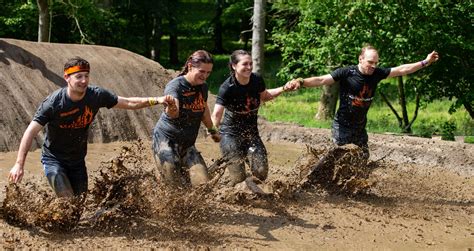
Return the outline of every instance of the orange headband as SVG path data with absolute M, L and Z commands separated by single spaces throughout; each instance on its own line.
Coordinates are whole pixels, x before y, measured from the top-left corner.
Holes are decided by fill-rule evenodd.
M 75 66 L 73 66 L 66 69 L 64 71 L 65 74 L 68 75 L 79 72 L 84 71 L 89 72 L 90 70 L 91 69 L 87 66 L 83 66 L 77 65 Z

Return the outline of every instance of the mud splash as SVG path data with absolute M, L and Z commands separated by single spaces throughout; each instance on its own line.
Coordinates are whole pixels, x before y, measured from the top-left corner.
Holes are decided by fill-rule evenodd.
M 26 183 L 25 185 L 9 184 L 6 191 L 6 197 L 3 203 L 3 215 L 7 222 L 14 225 L 29 226 L 37 226 L 45 229 L 49 231 L 68 231 L 75 227 L 79 221 L 83 208 L 82 204 L 84 197 L 70 198 L 58 198 L 53 194 L 47 192 L 33 183 Z
M 167 224 L 171 227 L 195 225 L 206 220 L 208 214 L 212 211 L 206 201 L 209 190 L 208 186 L 190 189 L 170 190 L 161 183 L 159 177 L 155 172 L 155 167 L 140 140 L 129 146 L 123 146 L 117 156 L 101 164 L 98 170 L 90 175 L 93 185 L 86 197 L 70 198 L 57 198 L 48 188 L 39 186 L 37 182 L 30 182 L 23 184 L 10 184 L 7 188 L 6 197 L 3 203 L 3 216 L 10 224 L 24 226 L 39 227 L 49 231 L 59 231 L 70 230 L 79 225 L 90 227 L 103 231 L 121 231 L 130 228 L 130 223 L 142 219 L 158 220 Z
M 210 210 L 205 198 L 209 190 L 204 186 L 196 188 L 171 189 L 163 185 L 156 170 L 155 165 L 145 152 L 146 150 L 141 142 L 137 142 L 130 147 L 123 146 L 119 155 L 109 161 L 102 164 L 94 181 L 94 185 L 90 193 L 92 208 L 97 209 L 91 218 L 95 227 L 102 229 L 112 225 L 116 228 L 121 219 L 128 217 L 140 217 L 165 222 L 171 226 L 180 226 L 198 224 L 206 219 L 206 212 Z
M 328 149 L 317 149 L 309 147 L 307 152 L 293 168 L 300 171 L 283 179 L 263 181 L 251 177 L 233 187 L 226 186 L 222 178 L 225 174 L 226 165 L 234 160 L 218 159 L 210 167 L 212 180 L 208 183 L 196 188 L 171 189 L 163 185 L 156 170 L 154 162 L 140 140 L 128 146 L 122 146 L 116 157 L 101 163 L 98 171 L 91 173 L 92 187 L 86 197 L 68 199 L 58 198 L 49 191 L 33 182 L 22 185 L 10 184 L 7 189 L 7 196 L 3 203 L 3 216 L 12 224 L 40 227 L 49 231 L 59 231 L 70 230 L 79 225 L 101 231 L 118 232 L 126 231 L 134 224 L 141 221 L 158 222 L 172 229 L 182 229 L 201 225 L 220 210 L 218 203 L 236 204 L 267 209 L 276 213 L 288 215 L 285 208 L 285 203 L 294 200 L 303 188 L 324 189 L 334 193 L 354 195 L 366 192 L 374 183 L 368 180 L 372 168 L 366 163 L 361 149 L 353 145 Z
M 377 162 L 369 162 L 364 158 L 364 154 L 361 148 L 352 144 L 348 145 L 338 146 L 327 149 L 318 149 L 307 146 L 307 153 L 300 160 L 298 165 L 300 169 L 300 186 L 304 188 L 312 187 L 319 187 L 324 189 L 331 193 L 354 195 L 365 193 L 376 183 L 368 178 L 377 165 Z

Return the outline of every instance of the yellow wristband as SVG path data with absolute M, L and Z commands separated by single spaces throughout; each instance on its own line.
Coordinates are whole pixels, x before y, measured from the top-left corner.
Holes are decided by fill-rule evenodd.
M 158 100 L 155 98 L 149 97 L 151 98 L 148 98 L 149 105 L 152 106 L 157 105 L 158 104 Z
M 304 79 L 300 77 L 296 79 L 300 84 L 300 87 L 304 87 Z
M 212 135 L 217 133 L 218 131 L 218 129 L 214 126 L 210 127 L 212 128 L 207 128 L 207 132 Z

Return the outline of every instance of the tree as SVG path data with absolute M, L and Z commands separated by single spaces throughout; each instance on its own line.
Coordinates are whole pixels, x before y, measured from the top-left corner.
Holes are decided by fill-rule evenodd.
M 0 15 L 0 37 L 6 37 L 34 41 L 38 39 L 37 33 L 38 29 L 38 12 L 37 5 L 32 1 L 26 1 L 13 0 L 9 1 L 5 1 L 1 2 Z
M 170 37 L 169 42 L 169 56 L 170 64 L 175 65 L 179 64 L 178 49 L 178 26 L 177 19 L 175 14 L 177 9 L 177 3 L 173 1 L 171 1 L 168 6 L 169 10 L 168 20 L 169 22 L 169 33 Z
M 345 2 L 325 0 L 319 1 L 311 0 L 313 1 L 299 1 L 299 5 L 295 5 L 293 1 L 278 1 L 273 5 L 275 22 L 275 28 L 272 35 L 273 39 L 282 50 L 283 66 L 278 74 L 282 78 L 287 79 L 325 74 L 330 71 L 353 62 L 357 57 L 357 50 L 363 42 L 359 39 L 347 39 L 348 31 L 342 31 L 347 24 L 348 17 L 344 17 L 350 7 L 350 2 Z M 331 86 L 324 86 L 319 105 L 319 109 L 315 116 L 316 119 L 326 120 L 334 117 L 337 101 L 339 88 L 338 83 Z
M 216 13 L 214 18 L 213 20 L 214 28 L 213 32 L 214 38 L 214 48 L 213 52 L 216 53 L 224 53 L 223 43 L 222 38 L 222 23 L 221 18 L 223 13 L 224 5 L 224 0 L 215 0 L 216 9 Z
M 248 43 L 252 35 L 252 25 L 251 21 L 252 15 L 253 4 L 254 4 L 253 0 L 226 0 L 227 5 L 223 11 L 222 18 L 223 30 L 232 31 L 239 31 L 239 33 L 230 33 L 233 35 L 237 35 L 239 36 L 234 38 L 239 39 L 239 42 L 243 43 L 243 49 L 246 50 L 248 49 Z
M 262 73 L 264 64 L 264 52 L 265 30 L 265 18 L 266 10 L 265 12 L 266 4 L 266 0 L 254 0 L 254 7 L 252 21 L 253 21 L 252 46 L 253 71 L 260 74 Z
M 464 107 L 472 119 L 474 119 L 474 73 L 472 69 L 474 68 L 474 35 L 474 27 L 472 21 L 474 18 L 474 3 L 471 1 L 441 1 L 434 4 L 425 1 L 421 6 L 423 12 L 429 13 L 429 17 L 424 23 L 423 27 L 426 31 L 423 38 L 422 43 L 438 50 L 441 56 L 438 64 L 434 65 L 430 75 L 429 84 L 421 86 L 421 91 L 430 100 L 442 98 L 447 98 L 454 101 L 448 111 L 453 112 L 460 107 Z
M 297 10 L 301 15 L 295 15 L 293 19 L 282 19 L 272 35 L 282 49 L 283 65 L 280 76 L 289 77 L 324 74 L 335 68 L 356 63 L 360 47 L 365 43 L 370 43 L 379 49 L 381 66 L 389 67 L 422 60 L 433 48 L 440 52 L 441 60 L 432 67 L 403 78 L 398 78 L 397 83 L 401 113 L 397 112 L 393 105 L 389 103 L 391 97 L 382 92 L 400 124 L 402 131 L 409 132 L 418 112 L 419 102 L 423 99 L 428 101 L 437 98 L 446 97 L 456 99 L 455 104 L 462 103 L 468 112 L 473 101 L 472 86 L 472 59 L 461 55 L 471 55 L 473 51 L 472 35 L 472 26 L 461 20 L 467 16 L 472 16 L 472 4 L 436 4 L 426 1 L 389 1 L 384 4 L 364 1 L 344 2 L 333 0 L 313 0 L 309 1 L 300 1 Z M 416 107 L 411 121 L 408 116 L 406 105 L 409 100 L 414 100 Z M 280 1 L 275 7 L 288 10 L 288 2 Z M 407 100 L 406 93 L 414 93 L 414 97 Z
M 49 42 L 50 40 L 50 21 L 49 4 L 49 0 L 37 0 L 38 10 L 39 10 L 38 27 L 38 42 Z

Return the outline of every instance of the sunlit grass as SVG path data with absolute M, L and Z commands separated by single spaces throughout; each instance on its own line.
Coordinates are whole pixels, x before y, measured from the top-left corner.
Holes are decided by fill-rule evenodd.
M 270 121 L 291 122 L 309 127 L 326 128 L 330 128 L 332 121 L 319 121 L 313 118 L 318 111 L 320 90 L 308 90 L 300 91 L 293 93 L 284 94 L 273 101 L 267 103 L 260 109 L 259 114 Z M 447 121 L 455 121 L 457 128 L 454 134 L 459 135 L 474 135 L 474 121 L 470 118 L 468 113 L 463 109 L 451 114 L 447 112 L 450 105 L 450 101 L 436 101 L 428 104 L 418 112 L 418 116 L 413 125 L 412 128 L 414 134 L 421 134 L 425 130 L 432 130 L 432 133 L 437 134 L 441 133 L 440 130 L 442 124 Z M 388 106 L 382 104 L 374 105 L 369 111 L 367 129 L 370 132 L 381 133 L 386 132 L 397 133 L 401 133 L 401 129 L 399 128 L 397 119 Z M 408 115 L 411 120 L 415 107 L 411 102 L 408 106 Z

